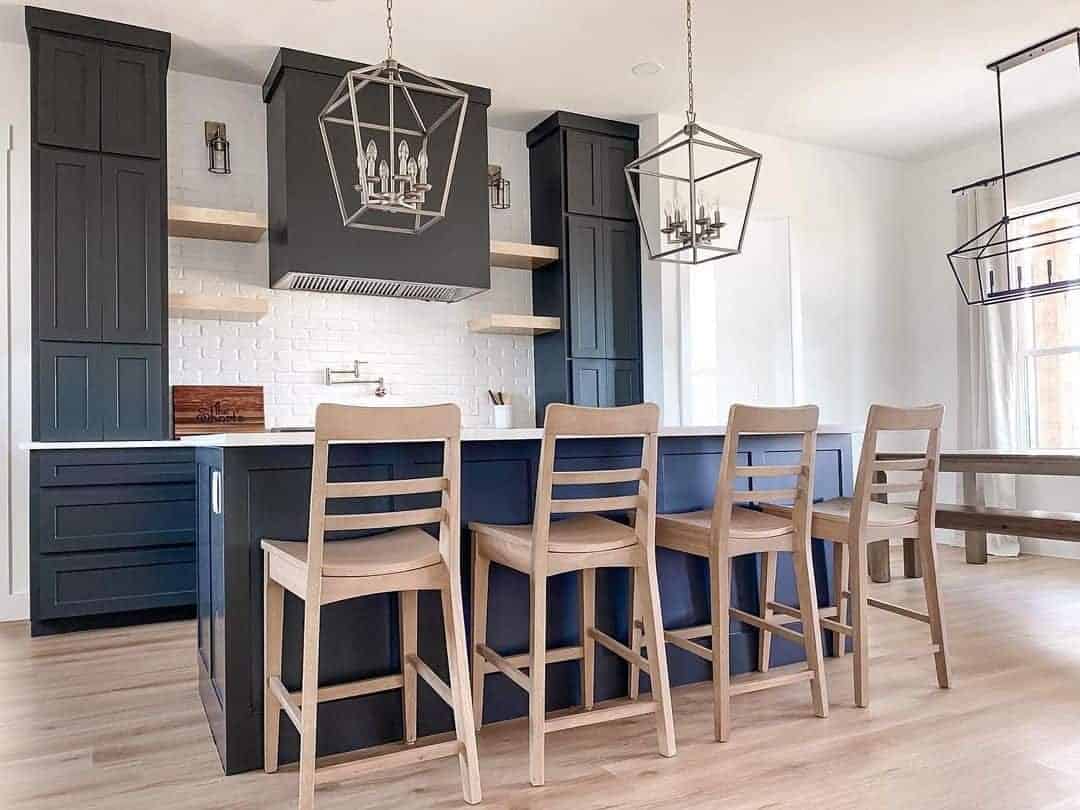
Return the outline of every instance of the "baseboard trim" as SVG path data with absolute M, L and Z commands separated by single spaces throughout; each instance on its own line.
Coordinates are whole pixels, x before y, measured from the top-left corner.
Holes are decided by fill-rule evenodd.
M 0 622 L 5 622 L 24 621 L 29 619 L 29 594 L 0 595 Z

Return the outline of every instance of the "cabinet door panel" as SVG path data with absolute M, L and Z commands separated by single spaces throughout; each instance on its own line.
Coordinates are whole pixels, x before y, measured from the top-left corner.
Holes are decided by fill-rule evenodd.
M 162 107 L 161 56 L 156 52 L 108 45 L 102 49 L 101 78 L 101 151 L 125 155 L 160 158 L 162 141 Z
M 629 194 L 624 171 L 626 165 L 636 158 L 636 146 L 634 142 L 625 138 L 604 137 L 601 143 L 601 159 L 602 181 L 601 187 L 602 213 L 604 217 L 626 219 L 630 220 L 635 216 L 631 198 Z
M 608 361 L 600 360 L 571 360 L 572 378 L 572 401 L 574 405 L 593 407 L 608 407 L 611 403 L 609 387 Z
M 604 255 L 607 275 L 609 279 L 611 323 L 607 336 L 607 357 L 619 359 L 636 359 L 640 357 L 641 312 L 640 307 L 640 272 L 638 231 L 635 223 L 606 221 L 604 225 Z
M 600 215 L 602 211 L 602 158 L 600 137 L 591 133 L 569 130 L 566 133 L 566 207 L 569 212 L 588 215 Z
M 106 440 L 127 439 L 150 439 L 163 438 L 163 416 L 162 359 L 160 346 L 121 345 L 103 345 L 101 347 L 102 358 L 103 402 L 103 435 Z
M 100 380 L 100 347 L 92 344 L 41 342 L 38 351 L 38 418 L 40 439 L 44 441 L 89 441 L 102 439 L 102 418 Z
M 606 355 L 609 342 L 610 280 L 604 258 L 603 229 L 601 220 L 570 216 L 568 223 L 568 254 L 567 267 L 569 278 L 571 355 L 575 357 L 600 358 Z
M 104 156 L 102 164 L 102 210 L 103 226 L 102 245 L 104 280 L 102 332 L 105 341 L 158 344 L 162 338 L 163 301 L 161 165 L 159 161 Z
M 37 214 L 34 226 L 37 243 L 37 314 L 38 334 L 41 339 L 76 340 L 101 340 L 102 294 L 100 241 L 101 223 L 100 156 L 64 150 L 41 149 L 38 155 Z
M 101 45 L 90 41 L 37 31 L 38 42 L 35 78 L 36 138 L 38 143 L 97 151 L 100 145 L 100 107 Z
M 624 406 L 642 403 L 640 364 L 634 361 L 616 360 L 609 362 L 609 375 L 613 406 Z

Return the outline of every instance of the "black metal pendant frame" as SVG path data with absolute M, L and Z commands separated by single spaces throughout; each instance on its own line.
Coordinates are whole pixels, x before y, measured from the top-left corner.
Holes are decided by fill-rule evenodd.
M 1008 203 L 1008 178 L 1080 157 L 1080 150 L 1011 171 L 1006 170 L 1005 137 L 1001 73 L 1064 47 L 1076 45 L 1080 70 L 1080 28 L 1074 28 L 989 64 L 987 68 L 995 72 L 998 106 L 1001 174 L 953 189 L 954 194 L 1000 182 L 1003 217 L 948 253 L 947 259 L 967 305 L 986 305 L 1042 296 L 1080 288 L 1080 267 L 1076 278 L 1054 280 L 1052 265 L 1048 266 L 1044 280 L 1038 278 L 1034 270 L 1026 281 L 1019 266 L 1014 285 L 1011 258 L 1018 253 L 1080 239 L 1080 224 L 1051 228 L 1033 233 L 1016 233 L 1017 224 L 1055 211 L 1076 208 L 1080 223 L 1080 200 L 1048 206 L 1010 217 Z M 965 284 L 962 271 L 969 266 L 974 261 L 977 287 L 970 280 Z

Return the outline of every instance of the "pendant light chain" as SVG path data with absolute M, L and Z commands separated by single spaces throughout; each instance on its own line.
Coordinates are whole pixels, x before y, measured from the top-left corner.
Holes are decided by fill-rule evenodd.
M 393 59 L 393 35 L 392 12 L 392 0 L 387 0 L 386 4 L 387 18 L 386 25 L 388 37 L 388 46 L 387 57 L 388 61 Z
M 687 51 L 688 93 L 688 105 L 687 115 L 688 123 L 693 124 L 696 118 L 694 107 L 693 62 L 692 0 L 687 0 L 686 7 Z

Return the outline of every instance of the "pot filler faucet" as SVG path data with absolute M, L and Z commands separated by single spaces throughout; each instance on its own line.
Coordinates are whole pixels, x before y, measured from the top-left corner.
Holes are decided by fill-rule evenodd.
M 374 392 L 376 397 L 385 397 L 388 392 L 385 386 L 385 381 L 383 375 L 373 379 L 367 379 L 362 376 L 362 367 L 367 365 L 366 361 L 355 360 L 352 369 L 341 369 L 327 368 L 325 374 L 325 385 L 356 384 L 372 384 L 377 386 Z

